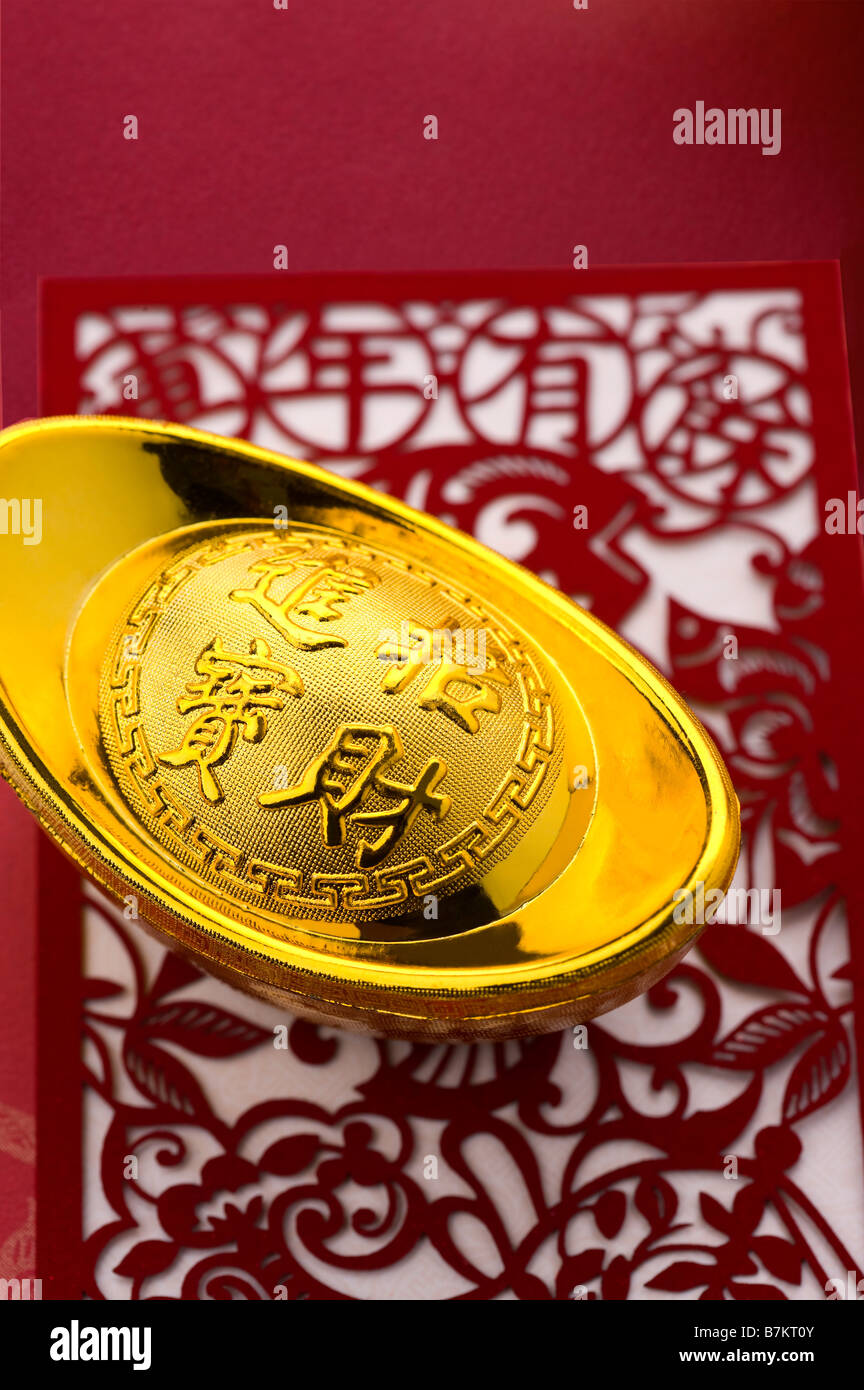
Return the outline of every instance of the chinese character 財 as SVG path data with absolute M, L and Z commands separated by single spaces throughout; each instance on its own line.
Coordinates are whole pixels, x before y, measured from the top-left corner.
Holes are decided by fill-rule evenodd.
M 263 807 L 293 806 L 316 800 L 320 804 L 322 841 L 330 847 L 344 844 L 347 822 L 381 832 L 374 837 L 360 841 L 356 857 L 357 868 L 377 867 L 401 837 L 407 833 L 423 808 L 439 820 L 447 816 L 452 798 L 434 791 L 446 772 L 446 765 L 435 759 L 429 761 L 413 784 L 399 782 L 384 775 L 390 764 L 403 756 L 404 750 L 400 736 L 393 726 L 370 726 L 355 724 L 341 726 L 322 755 L 311 762 L 300 783 L 292 787 L 262 793 L 258 799 Z M 364 808 L 373 793 L 394 805 L 370 810 Z

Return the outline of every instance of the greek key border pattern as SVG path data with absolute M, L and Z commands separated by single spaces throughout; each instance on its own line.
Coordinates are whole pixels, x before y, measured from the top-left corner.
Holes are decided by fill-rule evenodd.
M 448 599 L 461 605 L 490 633 L 517 668 L 517 679 L 525 715 L 518 757 L 485 808 L 470 824 L 430 854 L 374 870 L 342 873 L 305 872 L 252 856 L 211 832 L 172 792 L 153 756 L 142 724 L 139 698 L 141 659 L 155 624 L 184 583 L 196 573 L 235 554 L 272 547 L 273 539 L 268 533 L 256 538 L 246 533 L 237 537 L 214 537 L 208 551 L 194 555 L 184 554 L 162 572 L 134 606 L 116 644 L 109 683 L 112 694 L 110 713 L 119 758 L 146 814 L 196 860 L 195 870 L 213 887 L 208 876 L 219 875 L 226 891 L 296 909 L 319 912 L 366 911 L 395 906 L 454 885 L 472 869 L 493 854 L 526 813 L 539 790 L 554 749 L 554 718 L 550 695 L 534 659 L 506 629 L 489 623 L 483 609 L 469 596 L 445 584 L 411 562 L 387 555 L 388 563 L 438 588 Z M 377 553 L 362 542 L 327 536 L 328 545 L 375 560 Z M 311 546 L 320 536 L 304 536 L 305 527 L 291 529 L 291 543 L 296 547 L 298 536 Z

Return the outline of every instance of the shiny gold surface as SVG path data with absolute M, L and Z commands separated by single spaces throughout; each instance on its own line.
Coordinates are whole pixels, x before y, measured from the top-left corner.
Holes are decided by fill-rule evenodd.
M 55 837 L 111 894 L 135 897 L 142 919 L 165 940 L 233 983 L 309 1016 L 403 1036 L 465 1038 L 515 1035 L 563 1026 L 617 1005 L 663 975 L 702 929 L 672 919 L 674 894 L 728 887 L 738 853 L 737 803 L 713 744 L 662 678 L 607 628 L 530 574 L 428 516 L 313 467 L 180 427 L 90 417 L 17 426 L 0 436 L 0 493 L 42 499 L 42 540 L 0 537 L 0 755 L 5 773 Z

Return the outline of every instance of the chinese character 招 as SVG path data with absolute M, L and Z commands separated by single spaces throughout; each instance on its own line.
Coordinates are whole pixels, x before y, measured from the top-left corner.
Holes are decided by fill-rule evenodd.
M 180 746 L 159 756 L 159 763 L 177 768 L 196 766 L 200 794 L 213 804 L 223 800 L 224 791 L 213 771 L 232 754 L 239 734 L 249 743 L 258 743 L 267 731 L 267 711 L 282 710 L 285 696 L 300 696 L 303 692 L 303 682 L 296 672 L 272 660 L 269 645 L 261 639 L 254 639 L 247 654 L 227 650 L 218 636 L 198 657 L 195 668 L 201 678 L 186 684 L 186 694 L 177 698 L 176 707 L 180 714 L 201 711 L 186 733 Z
M 394 726 L 342 725 L 323 754 L 311 762 L 299 784 L 285 789 L 266 792 L 259 796 L 259 803 L 266 807 L 294 806 L 315 800 L 320 804 L 322 842 L 329 846 L 344 845 L 347 823 L 381 831 L 373 838 L 360 840 L 355 861 L 358 868 L 374 868 L 384 859 L 396 843 L 409 830 L 423 808 L 439 820 L 446 816 L 451 806 L 451 797 L 434 792 L 446 771 L 446 765 L 432 758 L 413 784 L 399 782 L 384 774 L 389 765 L 403 756 L 404 746 Z M 373 792 L 394 805 L 371 810 L 364 809 Z
M 431 630 L 416 622 L 402 625 L 408 629 L 394 641 L 390 637 L 380 644 L 376 652 L 379 660 L 391 663 L 382 680 L 382 689 L 388 693 L 400 693 L 409 687 L 425 669 L 426 674 L 419 687 L 419 707 L 439 711 L 467 732 L 476 733 L 480 727 L 478 715 L 482 710 L 496 715 L 501 710 L 502 690 L 510 685 L 510 678 L 506 672 L 491 665 L 479 672 L 475 665 L 459 660 L 460 651 L 442 650 L 440 641 L 436 644 Z M 459 687 L 468 687 L 473 693 L 459 693 Z

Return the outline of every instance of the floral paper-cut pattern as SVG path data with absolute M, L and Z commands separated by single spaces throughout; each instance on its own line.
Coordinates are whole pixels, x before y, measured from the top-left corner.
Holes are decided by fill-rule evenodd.
M 825 597 L 826 542 L 818 503 L 814 390 L 803 293 L 790 267 L 788 286 L 754 272 L 719 289 L 708 269 L 658 291 L 622 275 L 620 286 L 579 294 L 560 276 L 560 294 L 501 276 L 496 293 L 444 292 L 431 281 L 342 297 L 284 288 L 266 296 L 123 298 L 93 308 L 81 292 L 70 408 L 174 419 L 311 459 L 428 509 L 539 572 L 615 626 L 669 676 L 720 744 L 741 800 L 744 837 L 736 888 L 753 891 L 744 922 L 710 927 L 685 962 L 646 996 L 588 1026 L 587 1033 L 455 1048 L 380 1041 L 297 1022 L 179 964 L 88 889 L 84 899 L 89 997 L 85 1009 L 85 1135 L 91 1159 L 85 1201 L 88 1293 L 110 1298 L 812 1299 L 859 1267 L 864 1249 L 864 1201 L 847 1197 L 862 1168 L 848 936 L 838 879 L 849 836 L 837 811 L 838 758 L 831 722 L 834 653 Z M 782 894 L 782 930 L 758 917 L 758 895 Z

